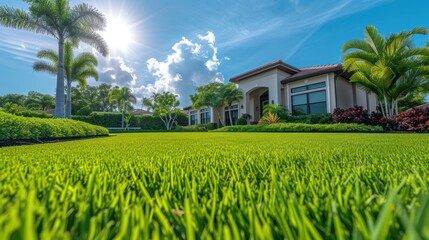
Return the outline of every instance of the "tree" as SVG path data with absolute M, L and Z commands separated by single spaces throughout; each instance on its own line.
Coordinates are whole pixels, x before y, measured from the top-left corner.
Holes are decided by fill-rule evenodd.
M 55 99 L 53 96 L 46 94 L 39 93 L 34 91 L 30 91 L 24 103 L 25 107 L 32 110 L 40 110 L 45 111 L 54 107 L 55 105 Z
M 180 103 L 174 94 L 169 92 L 165 92 L 161 94 L 157 93 L 153 93 L 151 97 L 143 99 L 144 103 L 148 108 L 153 110 L 155 115 L 158 115 L 163 122 L 167 130 L 171 130 L 175 123 L 180 111 L 179 107 Z
M 109 93 L 111 90 L 111 85 L 104 83 L 98 86 L 98 102 L 101 103 L 101 108 L 103 108 L 99 110 L 106 112 L 112 111 L 114 108 L 114 107 L 113 103 L 109 101 Z
M 230 83 L 226 85 L 223 85 L 221 88 L 221 97 L 223 101 L 223 103 L 227 105 L 228 107 L 229 112 L 228 110 L 230 122 L 231 127 L 234 124 L 232 120 L 231 109 L 232 103 L 236 101 L 241 101 L 239 100 L 243 99 L 243 93 L 235 84 L 231 83 Z
M 67 94 L 65 116 L 67 118 L 71 118 L 71 103 L 72 99 L 71 88 L 72 82 L 77 82 L 81 88 L 85 88 L 87 85 L 87 78 L 91 77 L 98 81 L 98 73 L 96 69 L 98 62 L 96 58 L 93 54 L 89 53 L 83 53 L 79 54 L 75 59 L 74 55 L 73 48 L 74 47 L 78 46 L 70 42 L 66 42 L 64 48 L 64 70 L 66 82 L 66 86 Z M 51 74 L 55 74 L 58 70 L 58 55 L 55 51 L 51 50 L 43 50 L 38 53 L 37 57 L 46 59 L 52 61 L 49 63 L 41 61 L 37 62 L 32 66 L 35 71 L 42 71 L 47 72 Z
M 81 41 L 95 47 L 105 57 L 108 53 L 108 49 L 105 41 L 97 32 L 104 30 L 106 23 L 106 18 L 96 8 L 84 3 L 78 4 L 73 7 L 69 6 L 69 1 L 65 0 L 26 0 L 29 4 L 29 12 L 5 6 L 0 6 L 0 24 L 7 27 L 27 30 L 32 32 L 50 35 L 57 39 L 58 45 L 58 62 L 56 90 L 55 117 L 62 118 L 65 116 L 64 105 L 64 45 L 67 40 L 74 42 Z
M 221 124 L 224 125 L 224 124 L 220 115 L 219 108 L 223 106 L 224 102 L 223 94 L 224 84 L 219 82 L 213 82 L 206 85 L 198 87 L 197 89 L 197 93 L 194 93 L 196 94 L 190 96 L 192 103 L 192 107 L 195 109 L 199 109 L 202 107 L 212 107 L 217 113 Z
M 25 101 L 27 97 L 25 95 L 19 94 L 8 94 L 1 97 L 0 98 L 0 107 L 4 107 L 5 104 L 9 103 L 13 103 L 20 106 L 24 106 L 25 105 Z
M 132 109 L 133 104 L 137 103 L 136 102 L 136 98 L 132 93 L 130 88 L 124 87 L 123 88 L 115 87 L 110 91 L 109 98 L 111 102 L 116 102 L 119 110 L 122 112 L 122 128 L 124 128 L 125 117 L 125 113 L 128 109 Z
M 415 90 L 427 84 L 427 76 L 429 76 L 429 48 L 426 47 L 414 48 L 412 42 L 413 35 L 425 35 L 429 33 L 429 30 L 425 28 L 416 28 L 408 32 L 404 31 L 398 34 L 392 34 L 385 39 L 374 26 L 368 26 L 365 30 L 365 34 L 366 38 L 362 40 L 353 40 L 346 43 L 342 48 L 343 53 L 352 50 L 343 56 L 345 69 L 353 73 L 351 81 L 368 92 L 374 92 L 377 96 L 383 115 L 389 117 L 398 113 L 398 102 L 408 97 Z

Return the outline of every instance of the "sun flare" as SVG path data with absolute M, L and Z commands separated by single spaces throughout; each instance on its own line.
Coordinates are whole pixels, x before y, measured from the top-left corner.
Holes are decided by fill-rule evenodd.
M 132 43 L 134 38 L 133 34 L 132 29 L 128 23 L 121 19 L 117 18 L 108 18 L 106 27 L 105 31 L 101 33 L 108 45 L 111 51 L 127 51 Z

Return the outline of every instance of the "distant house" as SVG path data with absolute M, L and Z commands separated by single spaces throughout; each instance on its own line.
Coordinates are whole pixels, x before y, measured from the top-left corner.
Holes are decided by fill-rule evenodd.
M 236 123 L 237 119 L 245 114 L 250 116 L 250 122 L 257 122 L 262 117 L 263 109 L 266 104 L 280 104 L 286 106 L 291 112 L 305 114 L 317 114 L 332 113 L 335 108 L 349 108 L 357 105 L 362 106 L 370 111 L 376 111 L 377 102 L 375 94 L 365 92 L 350 81 L 351 74 L 344 71 L 341 64 L 332 64 L 301 68 L 297 68 L 287 64 L 279 60 L 274 62 L 251 70 L 234 77 L 229 80 L 237 85 L 243 91 L 244 97 L 241 101 L 233 104 L 231 112 L 233 123 Z M 219 118 L 211 108 L 192 109 L 190 106 L 184 109 L 188 113 L 189 119 L 189 125 L 203 124 L 208 123 L 219 123 Z M 225 105 L 220 111 L 221 117 L 227 125 L 230 123 L 228 109 Z

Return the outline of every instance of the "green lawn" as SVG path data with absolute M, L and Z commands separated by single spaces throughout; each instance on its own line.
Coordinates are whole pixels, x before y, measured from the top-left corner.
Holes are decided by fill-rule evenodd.
M 425 201 L 429 191 L 429 135 L 418 134 L 270 133 L 210 133 L 149 133 L 119 134 L 113 137 L 48 144 L 0 148 L 0 233 L 3 239 L 77 239 L 112 239 L 186 238 L 223 239 L 253 238 L 278 239 L 343 239 L 388 238 L 399 239 L 408 234 L 408 239 L 417 239 L 418 235 L 429 239 L 429 233 L 424 231 L 425 224 L 429 224 L 429 201 Z

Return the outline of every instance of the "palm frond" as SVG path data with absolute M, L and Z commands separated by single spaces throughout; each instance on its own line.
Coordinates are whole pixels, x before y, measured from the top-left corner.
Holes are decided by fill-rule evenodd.
M 43 25 L 30 14 L 22 10 L 9 7 L 5 6 L 0 6 L 0 24 L 6 27 L 27 30 L 32 32 L 46 34 L 50 34 L 56 36 L 54 31 Z
M 380 34 L 376 27 L 371 25 L 366 28 L 364 32 L 367 38 L 367 41 L 370 46 L 375 53 L 380 54 L 383 52 L 385 41 L 384 37 Z
M 78 23 L 83 25 L 92 31 L 100 31 L 104 30 L 107 24 L 107 23 L 106 19 L 102 13 L 101 13 L 95 8 L 85 3 L 84 3 L 76 5 L 72 9 L 72 14 L 71 21 L 74 25 L 74 23 Z
M 42 58 L 47 59 L 51 61 L 56 65 L 58 64 L 58 55 L 55 51 L 51 50 L 42 50 L 38 52 L 37 55 L 38 58 Z
M 50 74 L 55 75 L 57 74 L 57 67 L 55 65 L 44 62 L 37 62 L 33 64 L 33 70 L 39 72 L 46 72 Z
M 361 50 L 365 52 L 373 52 L 373 50 L 366 40 L 362 40 L 360 39 L 358 40 L 353 40 L 349 41 L 343 45 L 341 51 L 344 52 L 345 52 L 352 49 L 356 49 Z
M 76 32 L 71 32 L 70 38 L 74 39 L 78 39 L 83 42 L 93 47 L 100 53 L 104 56 L 107 56 L 109 52 L 107 44 L 103 37 L 97 33 L 93 31 L 89 31 L 88 29 L 83 29 L 81 28 L 80 30 L 76 30 Z

